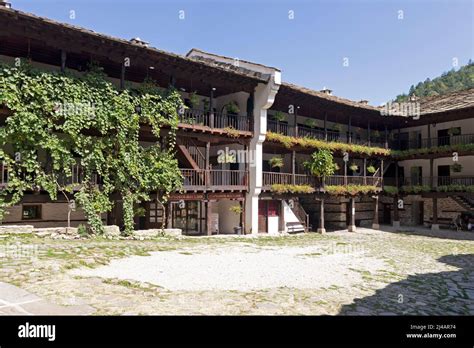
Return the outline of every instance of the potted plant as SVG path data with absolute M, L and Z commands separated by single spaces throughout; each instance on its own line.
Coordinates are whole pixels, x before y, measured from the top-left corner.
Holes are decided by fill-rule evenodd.
M 230 101 L 226 106 L 226 110 L 228 114 L 232 114 L 237 115 L 240 111 L 240 110 L 236 102 L 234 101 Z
M 448 134 L 451 136 L 459 135 L 461 131 L 459 127 L 453 127 L 448 130 Z
M 353 163 L 351 165 L 350 163 L 349 169 L 354 172 L 357 172 L 359 168 L 357 165 L 358 164 Z
M 203 111 L 205 112 L 209 112 L 210 110 L 210 101 L 206 99 L 204 99 L 203 102 Z
M 283 112 L 279 111 L 278 111 L 273 115 L 273 119 L 276 121 L 281 122 L 286 120 L 286 116 Z
M 324 181 L 325 177 L 335 174 L 334 173 L 337 169 L 337 165 L 334 161 L 331 151 L 324 149 L 320 149 L 312 154 L 310 160 L 304 162 L 305 167 L 311 174 L 315 176 L 320 180 L 322 188 L 324 189 Z
M 193 107 L 194 109 L 198 107 L 200 103 L 200 99 L 196 91 L 189 94 L 189 101 L 192 109 Z
M 376 172 L 376 168 L 372 165 L 369 165 L 366 170 L 368 170 L 366 171 L 370 174 L 374 174 Z
M 243 210 L 241 205 L 239 204 L 237 205 L 231 206 L 229 209 L 229 211 L 239 216 L 242 214 Z M 234 227 L 234 230 L 235 234 L 241 235 L 242 229 L 243 228 L 239 225 L 240 226 Z
M 312 129 L 316 128 L 318 125 L 317 121 L 313 119 L 306 119 L 305 124 L 308 127 Z
M 380 132 L 377 130 L 375 130 L 371 132 L 371 137 L 374 138 L 379 138 L 380 136 Z
M 463 168 L 461 164 L 457 163 L 456 163 L 451 166 L 451 171 L 457 173 L 461 172 Z
M 333 130 L 338 132 L 342 131 L 342 125 L 340 124 L 334 124 L 333 126 Z
M 273 168 L 282 168 L 284 165 L 283 158 L 279 156 L 275 156 L 268 160 L 270 166 Z

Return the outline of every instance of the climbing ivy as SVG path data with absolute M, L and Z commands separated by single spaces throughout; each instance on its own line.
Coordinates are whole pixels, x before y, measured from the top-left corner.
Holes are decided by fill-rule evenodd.
M 52 199 L 57 199 L 58 192 L 76 199 L 85 211 L 91 229 L 97 234 L 103 231 L 101 215 L 112 209 L 114 197 L 122 198 L 125 233 L 133 231 L 133 208 L 137 203 L 150 200 L 150 192 L 158 192 L 161 200 L 165 200 L 170 192 L 180 187 L 182 179 L 174 153 L 175 137 L 178 121 L 177 111 L 183 103 L 179 93 L 172 89 L 162 91 L 149 79 L 142 88 L 119 90 L 109 81 L 99 67 L 92 65 L 88 71 L 82 74 L 51 72 L 34 69 L 25 62 L 18 66 L 0 65 L 0 106 L 5 106 L 11 113 L 0 129 L 0 156 L 8 168 L 9 178 L 8 185 L 0 193 L 0 218 L 4 217 L 5 209 L 19 202 L 26 191 L 46 191 Z M 74 190 L 71 182 L 67 180 L 72 174 L 71 167 L 78 163 L 82 168 L 82 183 L 79 190 Z M 147 124 L 156 140 L 152 145 L 143 146 L 139 141 L 139 130 Z M 164 127 L 168 130 L 165 137 L 160 132 Z M 100 186 L 93 180 L 100 177 Z

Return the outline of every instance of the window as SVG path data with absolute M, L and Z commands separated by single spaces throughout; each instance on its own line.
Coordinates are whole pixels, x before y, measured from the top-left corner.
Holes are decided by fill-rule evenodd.
M 41 219 L 41 205 L 23 205 L 22 210 L 22 219 L 25 220 Z

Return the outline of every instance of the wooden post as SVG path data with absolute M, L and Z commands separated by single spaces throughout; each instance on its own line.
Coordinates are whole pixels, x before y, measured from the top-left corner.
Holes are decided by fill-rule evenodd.
M 210 95 L 210 104 L 209 121 L 209 126 L 210 128 L 214 128 L 214 88 L 211 88 Z
M 380 177 L 381 185 L 383 188 L 383 183 L 384 167 L 384 161 L 385 160 L 381 159 L 380 170 Z
M 61 51 L 61 72 L 64 73 L 66 68 L 66 63 L 67 55 L 66 51 L 62 50 Z
M 432 158 L 430 158 L 430 172 L 429 177 L 430 175 L 429 182 L 430 187 L 433 191 L 434 187 L 434 178 L 433 173 L 434 163 L 434 159 Z M 423 180 L 421 183 L 422 186 L 423 182 Z
M 347 186 L 347 161 L 344 161 L 344 185 Z
M 293 150 L 291 154 L 292 170 L 292 184 L 294 185 L 296 184 L 295 180 L 296 164 L 296 152 Z
M 438 217 L 438 212 L 437 197 L 433 197 L 432 201 L 433 205 L 433 215 L 431 229 L 434 230 L 439 230 Z
M 374 198 L 374 214 L 372 226 L 372 229 L 378 229 L 380 228 L 379 221 L 379 197 L 380 196 L 376 195 L 372 198 Z
M 351 119 L 352 119 L 351 115 L 349 116 L 348 133 L 348 143 L 352 143 L 352 123 Z
M 325 113 L 324 116 L 324 133 L 325 139 L 327 142 L 328 137 L 327 130 L 327 113 Z
M 206 142 L 205 159 L 205 173 L 204 177 L 205 179 L 205 183 L 206 187 L 209 187 L 211 185 L 210 178 L 211 177 L 210 172 L 210 141 Z
M 348 227 L 348 232 L 356 232 L 355 219 L 355 197 L 351 197 L 350 200 L 350 223 Z
M 384 128 L 385 132 L 385 147 L 387 150 L 388 146 L 388 132 L 387 125 L 385 125 L 385 130 Z
M 317 232 L 322 234 L 326 232 L 325 228 L 324 213 L 324 198 L 321 198 L 320 203 L 320 209 L 319 226 Z
M 364 185 L 367 185 L 367 160 L 364 156 L 363 163 L 363 175 L 364 177 L 363 176 Z
M 371 146 L 371 132 L 370 121 L 368 121 L 368 127 L 367 134 L 368 142 L 368 146 Z

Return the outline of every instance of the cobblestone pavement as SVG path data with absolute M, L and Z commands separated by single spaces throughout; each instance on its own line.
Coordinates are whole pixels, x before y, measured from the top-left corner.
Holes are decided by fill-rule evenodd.
M 474 315 L 474 242 L 472 233 L 454 232 L 426 233 L 422 230 L 402 232 L 383 232 L 360 228 L 355 234 L 342 231 L 321 235 L 313 233 L 295 236 L 275 237 L 188 237 L 181 239 L 163 238 L 141 241 L 124 241 L 102 239 L 80 240 L 51 240 L 28 236 L 10 235 L 0 239 L 0 281 L 14 285 L 60 308 L 91 308 L 97 314 L 288 314 L 317 315 L 321 314 L 378 315 L 420 314 L 425 315 Z M 296 250 L 299 258 L 310 259 L 310 268 L 325 277 L 308 287 L 307 285 L 266 287 L 239 290 L 238 286 L 230 290 L 221 285 L 212 289 L 175 287 L 171 290 L 154 281 L 150 283 L 128 279 L 78 275 L 82 270 L 97 269 L 115 262 L 121 262 L 132 256 L 146 256 L 150 253 L 178 253 L 188 256 L 190 264 L 199 259 L 193 257 L 217 253 L 225 255 L 225 250 L 253 252 L 253 258 L 268 255 L 261 251 L 278 250 L 282 248 Z M 329 268 L 329 275 L 321 270 Z M 0 301 L 3 294 L 0 287 Z

